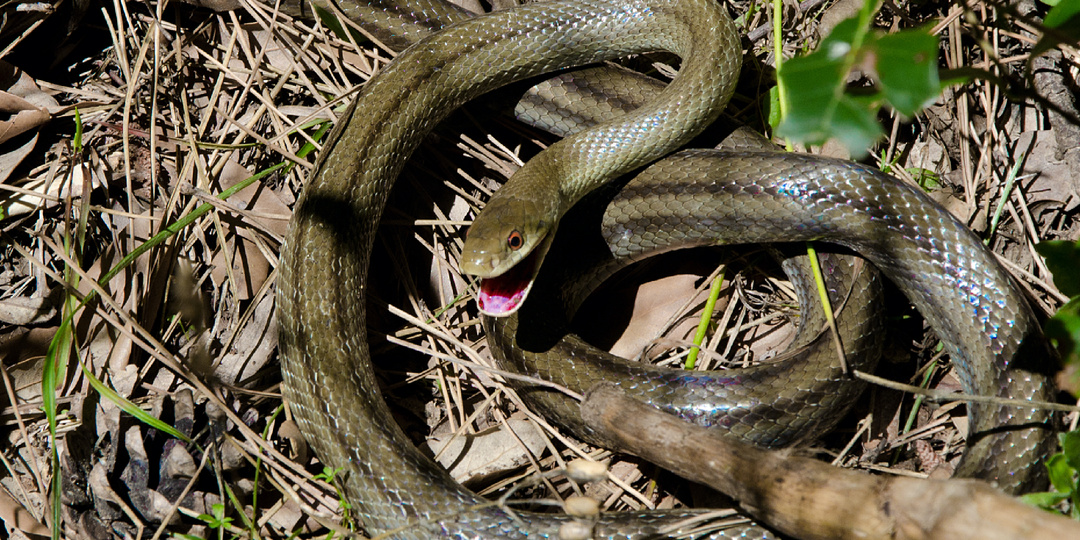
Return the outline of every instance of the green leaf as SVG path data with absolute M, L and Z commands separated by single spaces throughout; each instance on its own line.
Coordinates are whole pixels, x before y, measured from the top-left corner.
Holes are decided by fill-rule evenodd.
M 1044 329 L 1045 335 L 1056 349 L 1062 360 L 1065 369 L 1061 371 L 1058 382 L 1061 388 L 1075 395 L 1080 395 L 1080 297 L 1074 297 L 1052 317 L 1045 322 Z
M 806 144 L 822 144 L 830 138 L 839 139 L 855 157 L 865 155 L 870 144 L 884 133 L 877 121 L 876 114 L 882 99 L 880 93 L 874 92 L 860 96 L 847 93 L 847 75 L 868 47 L 872 46 L 876 38 L 868 32 L 868 13 L 839 23 L 813 53 L 783 63 L 778 74 L 779 84 L 784 85 L 784 93 L 787 99 L 786 116 L 777 130 L 777 135 Z
M 1036 251 L 1046 259 L 1047 266 L 1053 275 L 1054 283 L 1063 294 L 1071 297 L 1080 294 L 1080 273 L 1075 270 L 1080 267 L 1080 242 L 1056 240 L 1041 242 L 1035 246 Z
M 213 515 L 205 514 L 200 514 L 197 518 L 205 522 L 209 527 L 217 529 L 229 526 L 233 522 L 232 518 L 225 517 L 225 505 L 222 503 L 215 503 L 211 505 Z
M 884 97 L 896 110 L 906 117 L 910 117 L 935 101 L 942 89 L 937 66 L 938 38 L 923 30 L 907 30 L 878 38 L 876 48 L 877 57 L 876 71 Z
M 876 120 L 876 109 L 872 110 L 866 105 L 873 102 L 876 96 L 857 98 L 844 93 L 846 75 L 844 59 L 832 56 L 844 47 L 834 46 L 832 53 L 824 42 L 822 49 L 807 56 L 790 60 L 781 65 L 780 82 L 785 85 L 788 98 L 787 115 L 777 130 L 778 135 L 806 144 L 821 144 L 833 137 L 840 139 L 853 154 L 865 154 L 867 146 L 884 132 Z
M 1074 469 L 1070 467 L 1065 456 L 1059 453 L 1052 456 L 1046 461 L 1045 465 L 1049 473 L 1049 477 L 1051 484 L 1057 492 L 1067 495 L 1072 493 L 1074 484 L 1073 479 Z
M 79 109 L 77 106 L 74 111 L 75 132 L 72 145 L 75 155 L 80 156 L 82 155 L 83 147 L 83 126 Z
M 1072 45 L 1080 41 L 1080 0 L 1061 0 L 1047 14 L 1042 25 L 1048 29 L 1040 38 L 1029 54 L 1034 57 L 1063 43 Z
M 837 103 L 835 116 L 833 117 L 835 136 L 850 152 L 854 159 L 865 155 L 869 146 L 885 133 L 877 120 L 877 111 L 880 107 L 880 96 L 875 94 L 870 96 L 846 96 Z
M 1064 356 L 1070 354 L 1076 354 L 1080 345 L 1080 316 L 1077 312 L 1080 307 L 1080 298 L 1074 298 L 1059 310 L 1045 325 L 1044 329 L 1048 337 L 1057 342 L 1057 346 Z
M 834 60 L 839 60 L 851 51 L 856 41 L 860 39 L 860 22 L 864 20 L 868 22 L 872 13 L 861 13 L 851 18 L 845 20 L 836 25 L 829 35 L 824 38 L 818 47 L 818 51 L 825 53 Z M 863 10 L 867 9 L 865 4 Z
M 339 38 L 348 42 L 350 34 L 356 43 L 368 43 L 368 38 L 353 28 L 344 26 L 335 14 L 313 2 L 312 7 L 319 20 Z
M 1056 492 L 1037 492 L 1023 495 L 1020 498 L 1024 503 L 1042 508 L 1049 509 L 1069 497 L 1065 494 Z
M 1059 3 L 1054 4 L 1054 7 L 1048 13 L 1043 22 L 1044 26 L 1049 28 L 1060 29 L 1072 32 L 1079 30 L 1075 28 L 1070 28 L 1071 23 L 1080 12 L 1080 0 L 1066 0 Z
M 769 90 L 768 97 L 767 112 L 768 110 L 767 120 L 770 127 L 774 130 L 778 127 L 781 122 L 781 112 L 779 92 L 779 86 L 772 86 Z
M 943 185 L 938 174 L 932 170 L 915 167 L 905 169 L 924 191 L 931 192 L 937 191 L 943 189 Z
M 84 374 L 91 385 L 101 396 L 115 404 L 127 413 L 148 426 L 168 434 L 185 442 L 192 443 L 191 439 L 172 426 L 140 408 L 140 407 L 119 394 L 96 377 L 85 365 L 81 365 Z
M 345 40 L 349 40 L 348 35 L 335 14 L 332 12 L 316 4 L 312 4 L 314 12 L 320 22 L 334 33 L 336 37 Z
M 322 472 L 317 474 L 313 475 L 313 479 L 322 480 L 332 484 L 336 476 L 344 468 L 333 468 L 324 465 Z
M 1080 471 L 1080 432 L 1076 431 L 1067 432 L 1059 434 L 1059 439 L 1062 449 L 1062 454 L 1071 468 L 1075 471 Z
M 943 87 L 937 64 L 939 40 L 925 29 L 908 30 L 881 37 L 870 26 L 878 5 L 876 1 L 866 2 L 857 15 L 838 24 L 813 53 L 783 63 L 778 69 L 778 80 L 783 92 L 786 117 L 776 131 L 777 135 L 806 144 L 821 144 L 830 139 L 837 139 L 856 157 L 864 156 L 869 146 L 885 133 L 877 120 L 878 109 L 886 102 L 904 116 L 911 117 L 937 99 Z M 848 88 L 850 72 L 857 68 L 874 73 L 874 88 Z

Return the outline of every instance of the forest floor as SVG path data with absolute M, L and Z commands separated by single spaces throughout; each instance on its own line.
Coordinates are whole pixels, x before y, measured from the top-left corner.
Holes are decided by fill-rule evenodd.
M 261 4 L 59 1 L 27 11 L 0 5 L 0 93 L 0 365 L 5 388 L 0 414 L 5 428 L 0 516 L 13 537 L 40 538 L 58 516 L 63 537 L 322 537 L 352 528 L 339 494 L 282 404 L 274 291 L 279 253 L 294 204 L 315 162 L 322 129 L 395 54 L 362 40 L 344 39 L 310 18 L 291 18 Z M 458 271 L 457 260 L 468 224 L 492 191 L 524 161 L 557 139 L 473 103 L 440 124 L 405 168 L 376 242 L 368 321 L 381 383 L 406 433 L 419 445 L 467 440 L 475 451 L 466 459 L 443 452 L 454 476 L 479 493 L 495 498 L 520 485 L 515 497 L 560 499 L 578 492 L 596 498 L 607 511 L 732 504 L 648 463 L 580 443 L 534 415 L 491 368 L 491 356 L 471 295 L 472 283 Z M 1080 127 L 1074 122 L 1080 58 L 1075 48 L 1061 47 L 1031 58 L 1045 5 L 1023 1 L 1006 14 L 979 2 L 888 3 L 874 21 L 881 31 L 928 26 L 940 39 L 942 68 L 974 68 L 994 75 L 951 87 L 915 119 L 881 112 L 886 136 L 863 161 L 922 187 L 985 240 L 1030 296 L 1036 313 L 1048 317 L 1066 301 L 1033 246 L 1043 240 L 1080 238 Z M 791 338 L 798 310 L 791 284 L 773 268 L 748 268 L 742 261 L 762 258 L 752 249 L 697 252 L 636 272 L 638 297 L 594 302 L 575 330 L 588 334 L 615 333 L 606 344 L 626 357 L 683 359 L 719 262 L 730 261 L 700 369 L 719 369 L 766 361 Z M 806 451 L 838 466 L 896 475 L 945 477 L 963 452 L 968 415 L 963 403 L 929 403 L 892 390 L 871 387 L 837 428 Z M 892 292 L 883 376 L 905 383 L 960 389 L 936 336 L 898 293 Z M 728 5 L 744 35 L 746 66 L 730 115 L 751 126 L 762 126 L 761 96 L 774 84 L 770 11 L 754 3 Z M 849 1 L 828 6 L 812 1 L 784 6 L 782 39 L 785 59 L 814 48 L 821 30 L 852 13 Z M 611 480 L 579 487 L 563 476 L 536 477 L 581 457 L 608 462 Z M 626 62 L 660 77 L 668 56 L 647 56 Z M 844 157 L 843 150 L 828 144 L 807 151 Z M 42 410 L 55 410 L 56 466 L 48 416 Z M 220 194 L 256 175 L 258 181 L 223 198 Z M 61 478 L 58 513 L 52 480 Z

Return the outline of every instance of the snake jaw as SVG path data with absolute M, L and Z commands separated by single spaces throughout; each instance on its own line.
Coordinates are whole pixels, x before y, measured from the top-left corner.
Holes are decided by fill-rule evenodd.
M 504 317 L 513 314 L 524 302 L 555 234 L 559 212 L 557 205 L 552 202 L 556 197 L 540 197 L 535 194 L 520 195 L 508 188 L 516 180 L 521 180 L 522 168 L 488 203 L 470 226 L 462 250 L 460 265 L 462 273 L 482 278 L 476 295 L 477 305 L 482 314 L 494 317 Z
M 513 314 L 519 309 L 530 292 L 541 265 L 554 237 L 554 230 L 545 235 L 536 247 L 524 258 L 499 275 L 486 277 L 481 279 L 476 297 L 478 309 L 482 314 L 493 317 L 505 317 Z
M 521 306 L 532 287 L 535 275 L 534 266 L 535 255 L 531 255 L 524 260 L 499 276 L 481 279 L 476 297 L 478 309 L 482 314 L 494 317 L 502 317 L 511 315 Z

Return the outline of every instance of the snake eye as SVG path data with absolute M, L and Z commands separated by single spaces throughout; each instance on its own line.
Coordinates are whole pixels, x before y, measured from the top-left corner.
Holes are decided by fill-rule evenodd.
M 507 246 L 510 250 L 515 251 L 521 249 L 524 245 L 524 238 L 522 234 L 517 230 L 513 230 L 507 237 Z

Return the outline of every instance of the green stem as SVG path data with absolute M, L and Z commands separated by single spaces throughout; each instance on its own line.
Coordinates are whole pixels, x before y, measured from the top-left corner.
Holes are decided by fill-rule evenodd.
M 713 280 L 710 289 L 710 293 L 708 298 L 693 340 L 693 345 L 690 349 L 684 364 L 685 369 L 694 369 L 700 348 L 703 342 L 713 315 L 715 310 L 715 306 L 721 290 L 725 272 L 721 271 Z
M 833 336 L 833 340 L 843 373 L 848 374 L 849 370 L 846 360 L 846 357 L 836 324 L 830 299 L 825 285 L 823 276 L 816 250 L 811 243 L 807 242 L 807 253 L 810 259 L 813 274 L 828 326 Z

